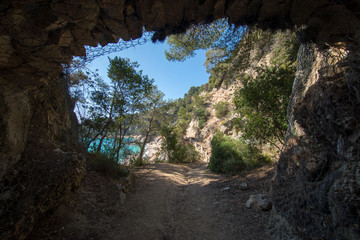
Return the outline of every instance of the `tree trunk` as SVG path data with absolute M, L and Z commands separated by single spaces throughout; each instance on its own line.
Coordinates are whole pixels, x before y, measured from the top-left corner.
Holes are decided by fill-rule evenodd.
M 146 144 L 149 134 L 151 130 L 152 124 L 155 114 L 155 108 L 152 113 L 152 116 L 149 122 L 149 126 L 145 136 L 145 138 L 142 144 L 141 150 L 139 156 L 139 164 L 142 165 L 143 161 L 143 156 Z

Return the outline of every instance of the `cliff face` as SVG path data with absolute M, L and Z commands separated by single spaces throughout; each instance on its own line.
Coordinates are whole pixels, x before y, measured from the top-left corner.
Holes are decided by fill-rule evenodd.
M 274 239 L 355 239 L 359 238 L 360 209 L 359 205 L 360 197 L 360 182 L 359 139 L 360 135 L 358 121 L 360 114 L 358 107 L 360 103 L 359 85 L 359 64 L 358 55 L 350 50 L 346 50 L 344 45 L 340 44 L 335 47 L 321 48 L 314 44 L 302 44 L 298 52 L 296 77 L 294 81 L 291 99 L 288 109 L 287 117 L 289 124 L 285 145 L 278 162 L 271 194 L 274 205 L 268 227 L 268 233 Z M 236 115 L 233 113 L 224 118 L 218 119 L 215 115 L 214 105 L 220 101 L 232 102 L 234 89 L 241 86 L 236 81 L 228 88 L 224 85 L 207 93 L 203 92 L 199 96 L 207 96 L 207 110 L 211 113 L 202 130 L 198 128 L 198 120 L 191 120 L 186 136 L 208 162 L 211 150 L 210 142 L 215 132 L 220 131 L 231 136 L 240 136 L 227 123 Z M 254 74 L 254 67 L 268 63 L 272 53 L 269 51 L 258 61 L 252 60 L 249 68 L 242 71 L 250 74 Z M 266 49 L 274 49 L 271 45 Z
M 3 138 L 1 144 L 1 153 L 2 161 L 0 167 L 0 177 L 3 177 L 7 169 L 12 167 L 18 161 L 21 159 L 21 155 L 25 148 L 27 142 L 33 139 L 39 141 L 49 141 L 53 143 L 55 148 L 68 148 L 70 142 L 76 140 L 77 136 L 76 125 L 76 117 L 72 111 L 70 96 L 68 94 L 66 79 L 59 78 L 49 81 L 49 86 L 40 86 L 29 88 L 25 88 L 8 84 L 4 84 L 0 94 L 3 103 L 1 107 L 2 116 L 0 125 Z
M 244 1 L 240 0 L 204 0 L 198 1 L 138 0 L 134 1 L 120 0 L 65 0 L 61 1 L 43 0 L 5 0 L 0 2 L 0 101 L 0 129 L 1 225 L 2 239 L 24 237 L 39 216 L 58 204 L 64 193 L 69 191 L 77 181 L 73 176 L 81 176 L 81 156 L 65 153 L 72 151 L 70 143 L 72 138 L 71 110 L 67 106 L 66 93 L 57 81 L 62 68 L 61 64 L 68 63 L 74 55 L 80 56 L 85 54 L 84 45 L 102 45 L 122 39 L 133 39 L 141 36 L 143 27 L 157 32 L 156 39 L 161 39 L 167 34 L 184 31 L 191 23 L 204 22 L 223 17 L 229 17 L 230 22 L 241 25 L 257 23 L 264 27 L 279 28 L 305 25 L 300 35 L 304 42 L 312 40 L 318 43 L 334 43 L 344 41 L 350 52 L 350 60 L 343 63 L 345 70 L 338 72 L 331 67 L 334 63 L 329 62 L 316 50 L 307 52 L 300 63 L 297 81 L 299 88 L 294 87 L 294 102 L 290 117 L 293 135 L 289 135 L 286 148 L 280 159 L 274 186 L 274 219 L 281 219 L 280 224 L 271 223 L 272 237 L 280 239 L 284 236 L 303 238 L 307 231 L 329 239 L 332 234 L 337 237 L 359 238 L 359 233 L 355 230 L 359 221 L 359 176 L 358 111 L 355 107 L 358 102 L 359 87 L 354 79 L 359 79 L 357 59 L 360 20 L 357 12 L 359 8 L 359 1 L 265 0 Z M 43 165 L 67 166 L 57 173 L 45 174 L 47 170 L 40 171 Z M 318 61 L 326 63 L 329 67 L 317 66 Z
M 0 98 L 4 101 L 1 107 L 2 114 L 0 129 L 2 136 L 1 145 L 2 157 L 0 188 L 1 195 L 0 202 L 0 213 L 1 217 L 0 224 L 0 239 L 23 239 L 31 232 L 33 225 L 39 218 L 55 207 L 72 191 L 78 186 L 84 173 L 84 159 L 77 151 L 76 144 L 77 136 L 75 127 L 76 121 L 66 87 L 66 78 L 52 79 L 50 86 L 35 87 L 28 89 L 5 85 L 1 90 Z
M 304 44 L 299 51 L 297 71 L 288 117 L 290 124 L 285 147 L 278 163 L 276 175 L 272 189 L 272 194 L 274 206 L 269 223 L 269 233 L 276 239 L 359 239 L 360 208 L 359 204 L 360 198 L 359 185 L 360 187 L 359 134 L 358 120 L 360 116 L 358 106 L 360 102 L 359 93 L 360 85 L 358 79 L 358 58 L 354 57 L 351 51 L 348 56 L 343 48 L 323 50 L 318 49 L 314 45 Z
M 192 119 L 187 129 L 185 137 L 190 143 L 194 145 L 197 150 L 201 155 L 201 159 L 208 162 L 211 156 L 211 141 L 216 132 L 221 132 L 228 136 L 235 138 L 239 138 L 241 134 L 233 123 L 234 119 L 242 117 L 235 111 L 235 106 L 233 102 L 235 91 L 241 88 L 245 78 L 250 77 L 256 77 L 257 73 L 257 68 L 271 65 L 271 60 L 276 57 L 275 46 L 279 44 L 278 40 L 274 37 L 275 33 L 266 32 L 255 30 L 261 36 L 262 40 L 255 41 L 237 50 L 237 54 L 233 54 L 231 62 L 227 67 L 218 72 L 213 73 L 217 78 L 222 80 L 220 86 L 214 88 L 210 91 L 203 91 L 198 95 L 205 100 L 205 107 L 209 115 L 206 122 L 199 129 L 199 120 L 195 118 Z M 220 102 L 225 102 L 229 103 L 228 108 L 229 113 L 225 116 L 217 116 L 216 111 L 216 105 Z M 289 32 L 283 33 L 277 32 L 278 36 L 282 36 L 282 38 L 293 39 Z M 246 57 L 246 61 L 240 60 Z M 252 36 L 257 34 L 253 33 Z

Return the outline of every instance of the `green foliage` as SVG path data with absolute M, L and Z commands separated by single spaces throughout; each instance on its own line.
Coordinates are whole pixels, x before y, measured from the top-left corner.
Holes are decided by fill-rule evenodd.
M 153 80 L 142 74 L 142 72 L 136 69 L 140 66 L 135 62 L 131 62 L 129 59 L 116 57 L 110 60 L 108 73 L 111 83 L 109 84 L 103 81 L 96 74 L 94 80 L 90 81 L 90 77 L 86 78 L 82 72 L 73 77 L 72 83 L 79 86 L 81 82 L 87 81 L 93 90 L 87 93 L 88 102 L 82 106 L 86 114 L 81 118 L 80 129 L 81 138 L 87 149 L 91 147 L 92 152 L 103 153 L 116 160 L 124 158 L 129 152 L 127 147 L 130 143 L 127 141 L 125 136 L 129 135 L 130 131 L 136 123 L 136 117 L 140 112 L 144 111 L 150 96 L 154 89 Z M 103 144 L 111 139 L 110 144 Z M 107 145 L 105 150 L 104 145 Z
M 271 162 L 270 158 L 264 156 L 259 149 L 249 144 L 245 141 L 241 140 L 235 140 L 223 135 L 223 133 L 217 132 L 214 136 L 211 142 L 211 156 L 210 160 L 209 165 L 210 170 L 217 173 L 224 173 L 228 174 L 233 175 L 237 174 L 244 170 L 250 170 Z
M 200 130 L 206 122 L 210 114 L 205 107 L 206 102 L 204 97 L 196 96 L 195 96 L 194 100 L 192 114 L 193 112 L 193 117 L 199 120 L 198 128 L 199 126 Z
M 89 158 L 93 159 L 92 160 L 92 166 L 94 170 L 108 175 L 113 178 L 118 179 L 128 176 L 129 172 L 129 170 L 124 166 L 120 164 L 115 160 L 114 159 L 109 157 L 105 154 L 101 153 L 91 153 L 93 154 L 89 154 Z
M 179 109 L 177 115 L 178 113 L 178 119 L 182 119 L 187 121 L 190 120 L 191 120 L 191 116 L 183 106 L 182 105 Z
M 279 148 L 278 143 L 282 144 L 287 128 L 287 124 L 286 113 L 293 82 L 295 75 L 295 69 L 293 65 L 284 65 L 280 67 L 278 66 L 263 67 L 258 69 L 258 74 L 255 79 L 249 78 L 243 81 L 244 86 L 235 92 L 234 103 L 243 120 L 239 122 L 239 127 L 245 138 L 261 143 L 270 143 Z
M 269 47 L 271 46 L 273 33 L 255 28 L 249 28 L 242 34 L 242 38 L 239 38 L 236 47 L 228 54 L 224 56 L 221 51 L 210 49 L 207 54 L 207 59 L 204 65 L 207 67 L 207 71 L 211 73 L 208 90 L 212 90 L 214 88 L 218 88 L 222 85 L 228 86 L 233 83 L 237 79 L 241 79 L 242 71 L 243 71 L 250 67 L 250 63 L 255 62 L 260 60 L 262 56 L 271 50 Z
M 198 87 L 193 86 L 189 89 L 188 94 L 190 97 L 191 97 L 199 95 L 200 91 L 201 86 L 200 88 L 200 86 Z
M 156 122 L 163 120 L 163 115 L 161 112 L 161 108 L 164 106 L 165 102 L 163 99 L 164 95 L 161 91 L 157 89 L 157 86 L 153 86 L 151 91 L 146 97 L 143 101 L 142 106 L 137 114 L 135 126 L 131 131 L 137 135 L 143 136 L 143 139 L 141 143 L 139 143 L 140 151 L 139 156 L 136 157 L 133 162 L 134 165 L 139 166 L 143 165 L 147 161 L 144 157 L 145 149 L 147 143 L 150 135 L 155 134 L 159 130 L 159 126 Z
M 161 130 L 161 135 L 163 139 L 162 146 L 162 150 L 166 155 L 168 157 L 168 161 L 171 163 L 187 163 L 194 162 L 198 160 L 198 154 L 194 147 L 194 146 L 184 143 L 173 127 L 169 126 L 163 126 Z
M 245 30 L 241 27 L 236 27 L 228 23 L 227 19 L 221 19 L 208 24 L 204 24 L 194 25 L 188 29 L 185 33 L 174 35 L 167 38 L 167 42 L 170 47 L 169 51 L 165 51 L 166 58 L 170 61 L 183 61 L 195 55 L 195 51 L 201 49 L 207 49 L 211 48 L 222 49 L 225 55 L 233 50 L 236 46 L 239 40 L 243 35 Z
M 287 64 L 292 63 L 294 64 L 296 62 L 297 54 L 299 47 L 299 43 L 296 36 L 296 33 L 292 31 L 288 30 L 287 31 L 281 32 L 277 32 L 274 36 L 274 42 L 271 59 L 272 64 L 278 66 L 286 65 Z
M 222 118 L 227 116 L 229 112 L 229 108 L 230 106 L 229 102 L 221 101 L 217 103 L 214 105 L 215 111 L 216 109 L 216 114 L 215 114 L 217 118 Z
M 206 60 L 204 64 L 205 68 L 206 66 L 206 71 L 207 73 L 211 73 L 211 70 L 225 60 L 226 56 L 226 52 L 224 50 L 220 49 L 210 49 L 205 53 L 206 57 Z
M 196 108 L 195 108 L 193 112 L 195 119 L 196 117 L 199 121 L 199 124 L 198 126 L 201 130 L 203 126 L 206 122 L 210 114 L 205 107 L 201 106 Z
M 223 82 L 224 79 L 226 79 L 222 76 L 218 76 L 217 74 L 212 73 L 209 78 L 209 86 L 208 90 L 212 90 L 214 88 L 219 88 Z
M 130 157 L 129 161 L 130 165 L 135 166 L 142 166 L 147 164 L 148 163 L 148 159 L 147 159 L 143 157 L 137 156 L 133 156 L 135 157 Z
M 177 133 L 181 135 L 185 135 L 186 131 L 187 128 L 191 120 L 191 114 L 189 114 L 187 110 L 182 106 L 181 106 L 177 114 L 178 118 L 177 125 L 176 124 Z

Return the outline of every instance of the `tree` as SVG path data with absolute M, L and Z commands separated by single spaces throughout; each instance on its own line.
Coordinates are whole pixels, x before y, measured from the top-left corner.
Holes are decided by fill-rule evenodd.
M 140 65 L 136 62 L 130 62 L 130 60 L 125 58 L 116 57 L 113 59 L 109 59 L 110 62 L 108 70 L 108 77 L 110 78 L 112 85 L 112 90 L 111 113 L 108 118 L 109 122 L 113 121 L 113 128 L 110 128 L 112 136 L 114 137 L 114 146 L 117 160 L 120 156 L 120 151 L 126 143 L 124 140 L 135 120 L 135 115 L 141 107 L 143 101 L 148 95 L 151 92 L 153 80 L 149 79 L 147 75 L 143 75 L 141 70 L 139 71 L 135 69 Z M 104 134 L 99 143 L 97 151 L 101 150 L 101 140 L 108 136 Z
M 170 47 L 169 51 L 165 51 L 166 58 L 170 61 L 183 61 L 189 58 L 194 56 L 196 50 L 204 49 L 221 49 L 225 55 L 231 53 L 236 47 L 244 33 L 245 33 L 246 29 L 241 27 L 237 27 L 233 24 L 229 24 L 226 19 L 220 19 L 208 24 L 204 24 L 194 25 L 191 27 L 184 33 L 172 35 L 167 38 L 167 42 Z
M 209 169 L 214 172 L 221 173 L 231 174 L 232 175 L 237 174 L 244 170 L 248 170 L 259 167 L 263 165 L 271 162 L 269 158 L 261 154 L 261 151 L 256 147 L 241 139 L 236 140 L 229 137 L 218 131 L 214 136 L 211 141 L 211 157 L 209 163 Z
M 194 95 L 192 107 L 193 109 L 192 114 L 193 112 L 193 117 L 199 120 L 198 127 L 201 129 L 208 119 L 208 118 L 210 114 L 206 108 L 205 106 L 206 104 L 205 97 L 196 95 L 195 97 Z
M 198 160 L 198 153 L 193 145 L 187 143 L 183 141 L 182 136 L 179 136 L 173 125 L 163 125 L 161 128 L 160 133 L 163 139 L 162 144 L 162 150 L 167 157 L 169 162 L 174 163 L 185 163 L 194 162 Z
M 165 103 L 164 99 L 163 101 L 164 94 L 154 86 L 149 94 L 145 100 L 143 104 L 143 108 L 142 113 L 138 114 L 141 120 L 139 122 L 142 127 L 142 132 L 144 136 L 143 142 L 142 142 L 137 164 L 142 166 L 143 162 L 143 157 L 148 138 L 153 129 L 153 124 L 156 117 L 159 113 L 159 110 Z
M 285 65 L 279 66 L 273 65 L 271 66 L 263 67 L 258 69 L 258 75 L 254 78 L 249 77 L 243 81 L 244 86 L 235 92 L 234 101 L 237 110 L 241 115 L 242 119 L 239 123 L 240 129 L 246 139 L 248 139 L 259 142 L 260 144 L 269 143 L 281 150 L 287 127 L 286 113 L 293 82 L 295 75 L 295 70 L 294 65 Z
M 230 106 L 229 102 L 221 101 L 220 101 L 214 105 L 215 111 L 216 109 L 216 114 L 215 114 L 217 118 L 221 118 L 226 116 L 229 112 L 229 108 Z
M 185 107 L 181 106 L 179 109 L 179 111 L 177 113 L 177 122 L 175 128 L 177 132 L 179 135 L 184 136 L 186 133 L 187 128 L 191 120 L 191 114 L 189 114 L 187 109 Z
M 136 62 L 132 62 L 128 59 L 116 57 L 110 60 L 108 71 L 108 75 L 111 81 L 110 83 L 106 83 L 97 77 L 93 83 L 94 87 L 87 95 L 88 100 L 84 107 L 86 108 L 87 116 L 81 119 L 80 125 L 81 125 L 82 140 L 87 148 L 92 148 L 92 151 L 99 153 L 104 151 L 104 147 L 107 155 L 112 158 L 118 160 L 124 156 L 121 155 L 126 155 L 127 145 L 130 144 L 129 139 L 126 137 L 135 123 L 136 116 L 142 108 L 144 102 L 152 91 L 153 85 L 153 80 L 142 74 L 142 71 L 136 70 L 139 66 Z

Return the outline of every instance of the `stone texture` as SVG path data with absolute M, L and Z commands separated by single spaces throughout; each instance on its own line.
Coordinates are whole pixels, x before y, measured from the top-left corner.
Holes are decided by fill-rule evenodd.
M 256 208 L 260 209 L 264 211 L 268 211 L 271 209 L 272 205 L 272 203 L 268 200 L 267 200 L 265 195 L 263 194 L 259 194 L 255 195 L 250 195 L 249 199 L 248 200 L 245 205 L 246 205 L 247 208 Z
M 0 154 L 1 158 L 0 171 L 1 176 L 0 185 L 0 213 L 1 217 L 0 224 L 1 239 L 23 239 L 30 233 L 35 222 L 48 211 L 56 207 L 78 184 L 84 172 L 84 160 L 79 154 L 71 152 L 77 150 L 75 142 L 77 138 L 76 121 L 68 94 L 65 80 L 60 78 L 56 80 L 41 78 L 43 86 L 25 89 L 21 87 L 15 87 L 5 83 L 0 91 L 0 98 L 2 102 L 0 109 L 1 117 L 0 123 L 1 135 Z
M 32 231 L 33 226 L 39 218 L 55 208 L 73 191 L 79 186 L 85 171 L 85 162 L 82 156 L 74 153 L 56 152 L 49 148 L 45 151 L 38 151 L 39 147 L 50 147 L 37 143 L 30 146 L 34 149 L 27 148 L 25 152 L 27 154 L 27 158 L 20 161 L 17 166 L 8 171 L 0 183 L 0 188 L 2 192 L 0 199 L 0 211 L 1 215 L 0 226 L 0 239 L 25 239 L 28 234 Z
M 322 50 L 310 44 L 301 45 L 298 58 L 298 73 L 294 84 L 292 100 L 289 109 L 289 119 L 290 125 L 284 150 L 279 159 L 275 180 L 272 189 L 272 195 L 274 207 L 269 224 L 269 233 L 276 239 L 281 239 L 281 236 L 292 236 L 301 239 L 355 239 L 359 238 L 360 208 L 359 204 L 360 199 L 358 175 L 359 169 L 359 131 L 357 124 L 360 114 L 358 107 L 360 99 L 356 92 L 360 89 L 358 81 L 358 59 L 353 56 L 351 51 L 347 54 L 337 49 Z M 343 65 L 344 61 L 350 65 Z
M 24 149 L 27 138 L 28 130 L 30 123 L 30 108 L 28 91 L 20 88 L 16 88 L 4 85 L 0 91 L 0 98 L 2 103 L 0 108 L 1 118 L 0 122 L 1 139 L 0 148 L 2 161 L 0 163 L 0 179 L 2 179 L 7 169 L 13 165 L 19 160 Z
M 353 66 L 340 72 L 332 71 L 334 63 L 321 58 L 321 54 L 312 47 L 303 47 L 293 94 L 292 107 L 289 112 L 290 129 L 285 150 L 280 159 L 273 190 L 274 213 L 272 219 L 281 219 L 278 225 L 270 224 L 271 234 L 276 240 L 288 235 L 290 239 L 307 238 L 310 233 L 315 233 L 312 237 L 320 239 L 359 239 L 359 191 L 359 132 L 356 124 L 358 119 L 358 97 L 359 87 L 353 79 L 358 79 L 359 74 L 357 66 L 360 21 L 358 17 L 359 1 L 259 0 L 203 0 L 199 1 L 145 0 L 130 1 L 120 0 L 65 0 L 61 1 L 39 0 L 3 0 L 0 4 L 0 100 L 4 103 L 0 107 L 0 176 L 10 176 L 13 166 L 27 166 L 27 157 L 31 155 L 26 149 L 33 145 L 40 156 L 47 153 L 46 144 L 51 142 L 51 148 L 67 150 L 76 137 L 70 103 L 67 99 L 66 89 L 57 81 L 63 65 L 70 62 L 73 55 L 84 55 L 83 45 L 97 46 L 117 41 L 119 37 L 126 40 L 140 37 L 144 28 L 160 32 L 158 39 L 163 40 L 166 34 L 184 31 L 189 24 L 210 21 L 216 18 L 228 17 L 230 22 L 237 24 L 257 24 L 261 27 L 280 28 L 301 27 L 300 39 L 305 42 L 336 44 L 344 41 L 350 52 L 351 61 L 343 61 L 342 66 Z M 16 230 L 11 230 L 13 238 L 25 237 L 42 211 L 31 210 L 23 219 L 16 218 Z M 24 206 L 15 209 L 34 209 L 37 197 L 44 199 L 53 192 L 44 190 L 42 195 L 38 192 L 29 192 L 21 197 L 14 194 L 15 203 L 23 198 Z M 13 194 L 1 188 L 1 197 L 6 198 Z M 45 200 L 39 202 L 37 209 L 47 209 Z M 47 161 L 56 161 L 63 158 L 57 155 Z M 54 203 L 49 205 L 54 207 L 61 198 L 54 198 Z M 32 143 L 36 140 L 45 144 L 38 146 Z M 320 63 L 328 63 L 326 68 Z
M 38 1 L 6 0 L 1 3 L 2 14 L 0 18 L 3 25 L 0 29 L 0 68 L 7 68 L 8 72 L 2 71 L 2 75 L 8 74 L 8 81 L 12 81 L 12 73 L 16 75 L 17 67 L 26 64 L 36 53 L 40 52 L 50 44 L 55 44 L 69 57 L 55 55 L 57 50 L 51 58 L 56 60 L 53 64 L 58 64 L 57 75 L 61 70 L 60 64 L 70 62 L 72 55 L 84 55 L 84 50 L 77 50 L 83 45 L 96 46 L 118 41 L 119 37 L 125 40 L 134 39 L 141 36 L 143 27 L 150 31 L 159 31 L 165 34 L 183 31 L 189 24 L 210 21 L 217 18 L 228 17 L 231 22 L 238 24 L 258 24 L 265 27 L 278 28 L 306 25 L 303 32 L 303 38 L 320 42 L 331 41 L 338 41 L 346 36 L 352 39 L 358 39 L 358 28 L 360 20 L 354 14 L 358 6 L 356 2 L 335 3 L 329 0 L 315 1 L 261 0 L 248 1 L 240 0 L 213 0 L 197 1 L 183 0 L 179 1 L 161 0 L 154 0 L 120 1 L 110 0 L 52 1 L 48 0 Z M 36 75 L 46 74 L 48 73 L 34 64 Z M 37 78 L 34 75 L 32 80 L 35 84 Z M 36 62 L 46 62 L 46 60 Z
M 242 182 L 239 187 L 240 187 L 241 190 L 248 190 L 249 188 L 248 184 L 246 182 Z

